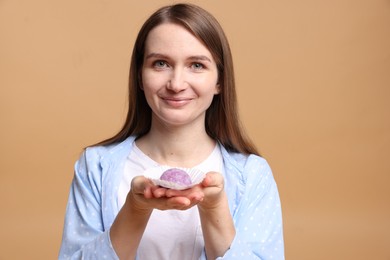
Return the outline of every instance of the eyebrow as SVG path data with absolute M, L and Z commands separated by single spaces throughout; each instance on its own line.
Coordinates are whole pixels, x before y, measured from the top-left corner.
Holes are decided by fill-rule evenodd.
M 204 55 L 194 55 L 187 58 L 189 60 L 203 61 L 207 61 L 211 63 L 212 62 L 210 58 Z M 145 59 L 156 58 L 167 59 L 170 58 L 166 55 L 159 53 L 150 53 L 145 58 Z

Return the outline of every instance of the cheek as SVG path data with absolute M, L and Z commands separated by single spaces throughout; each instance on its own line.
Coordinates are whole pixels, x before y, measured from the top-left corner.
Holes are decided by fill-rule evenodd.
M 145 92 L 147 92 L 157 88 L 157 87 L 160 83 L 158 78 L 153 76 L 151 73 L 144 72 L 143 74 L 142 72 L 142 86 Z
M 214 95 L 219 93 L 219 86 L 217 82 L 217 78 L 215 77 L 209 77 L 197 83 L 200 87 L 198 89 L 201 93 L 199 94 L 208 95 Z
M 141 85 L 142 90 L 144 93 L 146 99 L 149 104 L 150 100 L 150 98 L 152 91 L 153 93 L 152 88 L 153 90 L 151 83 L 153 82 L 148 74 L 149 73 L 142 72 L 142 87 Z
M 143 90 L 145 87 L 149 85 L 150 79 L 149 74 L 147 73 L 143 70 L 141 74 L 142 81 L 141 79 L 142 85 Z
M 152 69 L 143 69 L 142 73 L 142 77 L 143 87 L 146 88 L 146 87 L 151 88 L 157 89 L 158 88 L 164 87 L 168 81 L 170 76 L 169 72 L 156 72 Z

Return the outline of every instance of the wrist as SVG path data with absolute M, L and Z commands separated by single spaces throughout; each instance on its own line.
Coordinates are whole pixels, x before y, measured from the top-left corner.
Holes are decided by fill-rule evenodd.
M 217 196 L 212 197 L 214 198 L 204 198 L 198 205 L 199 210 L 202 211 L 207 211 L 207 212 L 215 210 L 223 209 L 227 207 L 228 207 L 228 203 L 227 196 L 224 190 Z

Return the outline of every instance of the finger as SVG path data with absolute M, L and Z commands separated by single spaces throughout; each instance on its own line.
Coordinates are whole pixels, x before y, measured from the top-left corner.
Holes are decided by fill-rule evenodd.
M 153 186 L 151 189 L 152 193 L 155 198 L 160 198 L 166 196 L 167 189 L 165 188 L 164 188 L 157 186 Z
M 196 204 L 203 200 L 205 195 L 199 184 L 197 187 L 194 187 L 190 189 L 184 190 L 178 190 L 168 189 L 166 192 L 166 196 L 167 198 L 184 197 L 191 201 L 192 204 Z
M 202 185 L 205 187 L 213 187 L 211 186 L 219 187 L 223 186 L 224 180 L 222 174 L 215 172 L 210 172 L 208 173 L 207 173 L 203 181 L 202 180 Z
M 168 207 L 178 209 L 185 207 L 187 207 L 191 205 L 191 200 L 185 197 L 172 197 L 167 200 Z
M 139 194 L 144 192 L 146 185 L 146 178 L 143 176 L 137 176 L 133 178 L 131 182 L 131 190 L 135 193 Z
M 198 193 L 201 192 L 202 188 L 201 185 L 196 185 L 192 187 L 184 190 L 168 189 L 166 190 L 166 194 L 164 194 L 168 197 L 173 197 L 182 196 L 187 197 L 194 193 Z
M 175 197 L 171 198 L 161 198 L 149 200 L 151 201 L 149 202 L 154 204 L 154 208 L 161 210 L 168 210 L 175 209 L 182 210 L 188 208 L 192 206 L 190 200 L 184 197 Z
M 190 193 L 189 189 L 184 190 L 168 189 L 166 192 L 166 196 L 169 197 L 188 196 L 186 195 Z
M 147 178 L 143 176 L 137 176 L 133 178 L 131 184 L 131 192 L 138 195 L 143 195 L 147 198 L 152 198 L 153 196 L 153 194 L 151 188 L 154 186 L 150 179 Z
M 181 197 L 174 197 L 169 199 L 169 203 L 168 207 L 171 208 L 179 210 L 186 210 L 196 205 L 201 201 L 197 200 L 190 200 L 189 198 Z
M 205 195 L 203 191 L 196 191 L 198 192 L 194 192 L 188 195 L 187 198 L 191 200 L 191 202 L 196 204 L 203 200 Z

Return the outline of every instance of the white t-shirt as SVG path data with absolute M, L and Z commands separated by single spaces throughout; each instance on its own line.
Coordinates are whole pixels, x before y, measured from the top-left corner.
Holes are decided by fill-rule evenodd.
M 204 247 L 204 241 L 197 207 L 196 206 L 184 211 L 178 210 L 170 210 L 162 211 L 155 209 L 152 213 L 140 243 L 138 250 L 138 257 L 142 260 L 182 260 L 185 255 L 185 259 L 199 259 Z M 130 188 L 131 180 L 136 176 L 142 175 L 145 170 L 152 167 L 161 166 L 145 154 L 134 144 L 134 148 L 131 152 L 127 159 L 123 176 L 118 191 L 118 201 L 119 207 L 123 206 Z M 223 162 L 220 148 L 217 144 L 215 148 L 205 161 L 195 167 L 206 173 L 211 171 L 222 172 L 222 166 Z

